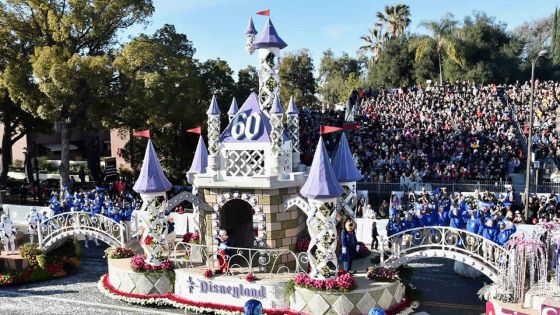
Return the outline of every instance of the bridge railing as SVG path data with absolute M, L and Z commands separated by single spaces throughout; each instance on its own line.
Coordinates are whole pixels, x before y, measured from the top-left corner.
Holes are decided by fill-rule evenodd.
M 105 236 L 118 242 L 124 246 L 129 236 L 127 224 L 117 222 L 103 215 L 80 211 L 78 212 L 67 212 L 55 215 L 38 225 L 38 241 L 41 246 L 50 242 L 55 237 L 65 232 L 78 231 L 90 231 Z
M 397 233 L 387 238 L 386 242 L 382 242 L 382 253 L 381 258 L 385 260 L 383 263 L 389 263 L 407 255 L 424 251 L 429 250 L 441 251 L 443 253 L 455 252 L 466 255 L 493 269 L 496 273 L 507 260 L 507 251 L 501 246 L 479 235 L 460 229 L 450 227 L 436 226 L 432 227 L 424 227 L 411 229 Z M 384 254 L 388 254 L 388 259 L 384 259 Z
M 225 250 L 221 250 L 216 246 L 203 245 L 183 242 L 175 243 L 172 259 L 174 261 L 176 268 L 197 269 L 208 269 L 215 270 L 227 264 L 228 268 L 223 268 L 228 272 L 235 275 L 239 274 L 243 275 L 252 274 L 266 274 L 270 276 L 277 274 L 288 274 L 307 273 L 308 263 L 308 257 L 306 252 L 298 253 L 285 249 L 242 248 L 238 247 L 229 247 Z

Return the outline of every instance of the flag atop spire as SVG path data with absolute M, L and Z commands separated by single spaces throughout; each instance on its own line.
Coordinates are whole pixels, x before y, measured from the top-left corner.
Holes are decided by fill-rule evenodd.
M 166 177 L 161 166 L 152 143 L 149 139 L 147 146 L 140 174 L 136 182 L 133 187 L 134 191 L 141 193 L 155 193 L 168 191 L 172 185 Z
M 354 162 L 345 133 L 342 133 L 340 139 L 338 147 L 333 162 L 333 166 L 334 172 L 339 182 L 354 182 L 358 181 L 362 179 L 362 175 L 358 170 Z
M 321 135 L 317 146 L 307 180 L 300 190 L 301 195 L 313 199 L 323 199 L 340 197 L 339 196 L 344 192 L 336 177 L 328 156 L 326 148 L 324 144 L 322 136 Z
M 202 136 L 200 136 L 193 160 L 190 168 L 188 172 L 191 173 L 206 173 L 206 169 L 208 164 L 208 152 Z
M 213 95 L 210 105 L 206 113 L 206 114 L 211 115 L 219 115 L 220 113 L 217 101 L 215 95 Z

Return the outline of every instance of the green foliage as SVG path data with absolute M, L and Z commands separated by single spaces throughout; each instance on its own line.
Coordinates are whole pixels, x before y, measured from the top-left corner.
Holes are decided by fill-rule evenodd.
M 258 92 L 259 82 L 257 69 L 253 66 L 250 65 L 245 68 L 239 70 L 238 74 L 238 78 L 235 89 L 235 96 L 240 106 L 250 94 L 252 92 Z
M 285 291 L 285 295 L 288 297 L 294 294 L 295 290 L 295 281 L 293 280 L 289 280 L 286 285 Z
M 23 161 L 18 159 L 16 160 L 14 160 L 13 163 L 14 168 L 19 169 L 23 169 Z
M 281 100 L 285 107 L 287 106 L 291 95 L 294 97 L 299 106 L 311 107 L 316 103 L 316 99 L 315 95 L 317 86 L 316 81 L 313 75 L 314 68 L 313 61 L 308 50 L 304 50 L 306 49 L 284 55 L 280 63 L 279 72 L 281 84 L 280 93 Z
M 475 13 L 473 17 L 465 17 L 463 23 L 463 27 L 459 30 L 461 41 L 459 50 L 463 52 L 464 62 L 462 66 L 446 58 L 443 65 L 444 75 L 450 81 L 458 80 L 465 81 L 472 81 L 483 84 L 493 82 L 505 83 L 514 81 L 517 77 L 520 63 L 519 56 L 522 50 L 522 45 L 506 31 L 506 25 L 497 21 L 493 18 L 481 13 Z
M 384 7 L 384 11 L 380 11 L 376 12 L 376 16 L 379 20 L 375 24 L 386 27 L 390 39 L 393 39 L 405 34 L 406 28 L 410 25 L 411 21 L 410 16 L 410 7 L 405 4 L 397 4 L 395 5 L 387 5 Z
M 373 86 L 380 87 L 395 88 L 407 86 L 411 86 L 414 82 L 413 65 L 414 55 L 409 49 L 408 39 L 402 37 L 400 38 L 392 39 L 387 42 L 386 47 L 382 52 L 377 62 L 370 64 L 368 76 L 368 83 Z
M 362 63 L 358 60 L 349 56 L 347 53 L 343 53 L 341 57 L 335 57 L 333 52 L 328 50 L 323 53 L 319 69 L 319 91 L 322 97 L 322 101 L 328 104 L 346 103 L 348 101 L 349 91 L 348 92 L 349 87 L 355 88 L 356 84 L 361 85 L 362 81 Z
M 553 64 L 558 65 L 560 65 L 560 32 L 559 34 L 560 29 L 559 24 L 560 22 L 558 18 L 559 12 L 558 8 L 555 8 L 553 23 L 552 27 L 551 42 L 551 55 Z

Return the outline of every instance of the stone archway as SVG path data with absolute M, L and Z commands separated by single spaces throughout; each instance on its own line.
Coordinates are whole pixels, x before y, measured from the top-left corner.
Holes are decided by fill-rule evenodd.
M 254 211 L 252 206 L 246 201 L 239 199 L 233 199 L 226 202 L 220 209 L 220 227 L 226 230 L 230 236 L 231 247 L 250 248 L 254 247 L 255 235 L 253 229 L 253 219 Z

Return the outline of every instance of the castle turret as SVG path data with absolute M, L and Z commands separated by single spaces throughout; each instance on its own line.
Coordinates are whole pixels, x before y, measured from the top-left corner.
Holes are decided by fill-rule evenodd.
M 362 175 L 358 170 L 354 162 L 345 133 L 342 133 L 340 139 L 337 151 L 333 161 L 333 168 L 338 181 L 344 190 L 343 194 L 338 199 L 338 205 L 340 210 L 347 216 L 355 218 L 355 214 L 357 203 L 356 182 L 362 179 Z
M 208 164 L 209 170 L 214 172 L 218 171 L 219 167 L 218 146 L 220 134 L 220 113 L 215 94 L 212 98 L 210 105 L 207 111 L 208 118 L 207 121 L 208 129 L 209 154 L 210 152 Z
M 133 187 L 134 191 L 140 194 L 143 202 L 140 211 L 148 211 L 147 219 L 144 223 L 143 227 L 142 240 L 153 238 L 149 245 L 142 241 L 142 247 L 146 255 L 146 263 L 156 266 L 162 262 L 158 259 L 165 243 L 164 237 L 165 235 L 165 221 L 163 211 L 166 206 L 166 192 L 171 188 L 171 184 L 164 174 L 151 140 L 148 140 L 147 146 L 141 170 L 138 178 Z M 157 199 L 161 199 L 163 202 L 157 209 L 155 204 Z
M 301 155 L 299 139 L 299 112 L 293 96 L 290 99 L 287 111 L 287 129 L 288 135 L 291 141 L 292 147 L 292 169 L 297 170 L 297 168 L 300 163 L 300 155 Z
M 280 50 L 286 47 L 287 45 L 280 37 L 276 31 L 269 17 L 258 39 L 253 43 L 253 47 L 258 50 L 259 62 L 259 94 L 258 94 L 261 107 L 266 113 L 271 108 L 274 98 L 274 94 L 280 87 L 279 69 L 280 59 Z
M 195 174 L 205 174 L 208 164 L 208 152 L 202 136 L 200 134 L 199 139 L 192 163 L 187 175 L 188 182 L 192 185 L 192 189 L 191 193 L 194 195 L 198 195 L 198 187 L 194 183 L 194 178 Z M 194 228 L 196 232 L 201 234 L 202 230 L 200 226 L 204 219 L 203 214 L 198 204 L 193 203 L 193 218 Z M 204 239 L 200 241 L 205 242 Z
M 300 190 L 301 195 L 307 198 L 311 211 L 308 216 L 307 221 L 307 226 L 311 240 L 307 251 L 311 268 L 310 276 L 317 279 L 332 279 L 336 277 L 338 270 L 338 263 L 336 253 L 337 239 L 338 241 L 336 226 L 337 222 L 336 217 L 337 213 L 336 208 L 336 202 L 338 197 L 343 193 L 343 189 L 338 182 L 328 156 L 327 151 L 321 135 L 317 146 L 307 180 Z
M 233 97 L 233 99 L 229 109 L 227 113 L 228 114 L 229 122 L 231 122 L 233 118 L 234 118 L 238 111 L 239 110 L 238 105 L 238 104 L 235 97 Z
M 274 175 L 280 175 L 282 167 L 282 162 L 281 160 L 283 155 L 282 153 L 284 129 L 283 120 L 283 108 L 278 94 L 276 94 L 274 98 L 273 104 L 270 110 L 270 120 L 272 129 L 271 132 L 271 148 L 273 159 L 273 163 L 274 165 L 272 171 Z
M 253 54 L 255 50 L 253 46 L 254 40 L 257 33 L 255 28 L 253 22 L 252 18 L 250 18 L 246 31 L 246 50 L 249 54 Z

